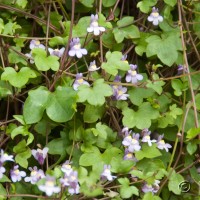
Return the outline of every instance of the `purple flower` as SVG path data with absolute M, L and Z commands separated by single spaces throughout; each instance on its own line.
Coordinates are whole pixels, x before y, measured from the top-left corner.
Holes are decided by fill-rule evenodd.
M 110 168 L 112 167 L 109 165 L 104 165 L 104 169 L 102 173 L 101 172 L 101 176 L 102 180 L 107 180 L 112 181 L 115 177 L 116 179 L 116 176 L 112 176 L 111 173 Z
M 126 87 L 118 86 L 118 87 L 113 89 L 113 99 L 116 100 L 127 100 L 127 97 L 129 97 L 129 94 L 124 94 L 127 92 L 127 88 Z
M 162 22 L 163 21 L 163 17 L 160 15 L 159 14 L 158 9 L 154 7 L 152 9 L 152 14 L 151 12 L 150 17 L 149 15 L 147 19 L 149 22 L 153 22 L 153 26 L 154 24 L 155 26 L 159 24 L 159 22 Z
M 63 53 L 64 53 L 65 49 L 63 46 L 61 49 L 56 49 L 48 48 L 48 50 L 51 56 L 52 55 L 59 57 L 59 58 L 62 57 Z
M 39 40 L 31 40 L 30 44 L 29 48 L 30 46 L 30 49 L 39 48 L 45 49 L 45 46 L 42 44 L 41 44 Z
M 139 161 L 134 157 L 133 153 L 129 152 L 128 149 L 125 149 L 125 151 L 124 158 L 122 159 L 127 160 L 133 160 L 135 162 Z
M 34 168 L 29 167 L 28 169 L 31 171 L 30 176 L 31 177 L 27 177 L 23 180 L 25 180 L 25 182 L 31 182 L 31 184 L 35 184 L 36 183 L 41 179 L 45 177 L 43 170 L 39 169 L 38 170 L 36 166 L 32 167 Z
M 68 160 L 64 163 L 63 164 L 61 168 L 62 171 L 67 175 L 69 175 L 73 170 L 71 166 L 71 162 Z
M 0 164 L 0 180 L 3 176 L 3 175 L 5 172 L 6 171 L 4 167 Z
M 127 55 L 125 54 L 124 56 L 123 54 L 121 60 L 127 62 L 126 58 L 127 60 Z
M 183 74 L 183 72 L 187 73 L 187 70 L 185 66 L 183 65 L 178 65 L 177 71 L 178 71 L 177 75 L 179 75 Z
M 147 130 L 149 129 L 145 129 L 143 130 L 144 134 L 143 137 L 141 141 L 143 142 L 147 142 L 149 146 L 152 146 L 152 142 L 153 143 L 157 141 L 153 139 L 152 141 L 150 137 L 151 131 Z
M 13 159 L 13 155 L 9 155 L 6 153 L 5 153 L 3 149 L 1 149 L 0 158 L 0 165 L 7 161 L 15 161 Z
M 83 85 L 87 85 L 90 86 L 88 82 L 83 79 L 83 77 L 82 73 L 78 73 L 77 75 L 76 73 L 76 78 L 74 83 L 73 86 L 74 90 L 76 90 L 77 91 L 79 86 L 85 84 Z
M 99 35 L 100 33 L 105 31 L 105 28 L 100 26 L 99 27 L 98 20 L 98 15 L 97 14 L 95 15 L 92 14 L 91 17 L 90 27 L 87 28 L 87 32 L 92 33 L 93 32 L 95 36 Z
M 115 90 L 119 89 L 117 88 L 121 86 L 120 85 L 116 84 L 113 85 L 111 85 L 112 89 L 113 89 L 113 93 L 115 93 Z M 115 82 L 120 83 L 121 81 L 121 76 L 117 75 L 114 80 L 113 82 Z
M 96 66 L 96 61 L 95 60 L 92 62 L 90 62 L 90 65 L 88 70 L 91 72 L 94 71 L 96 71 L 101 68 Z
M 64 178 L 61 178 L 60 181 L 63 187 L 67 187 L 66 186 L 68 187 L 68 191 L 71 195 L 76 194 L 80 193 L 79 192 L 80 187 L 78 183 L 78 173 L 76 171 L 72 171 L 68 174 L 65 174 Z
M 142 148 L 141 147 L 139 143 L 139 136 L 138 132 L 136 135 L 135 132 L 132 136 L 130 135 L 126 136 L 122 142 L 122 143 L 126 148 L 127 146 L 128 151 L 131 152 L 138 151 Z
M 23 171 L 19 171 L 18 167 L 19 169 L 19 166 L 17 165 L 15 166 L 14 166 L 13 170 L 10 171 L 10 175 L 13 182 L 16 182 L 21 180 L 23 176 L 24 178 L 26 176 L 26 173 Z
M 142 188 L 142 190 L 144 193 L 151 192 L 154 194 L 155 193 L 157 193 L 160 187 L 159 186 L 160 181 L 159 180 L 155 180 L 155 181 L 152 185 L 145 183 Z
M 47 155 L 49 149 L 50 148 L 46 147 L 42 150 L 38 148 L 37 150 L 33 149 L 32 152 L 32 154 L 37 161 L 38 161 L 40 165 L 43 165 L 44 163 L 44 161 Z
M 137 67 L 137 65 L 130 64 L 130 70 L 128 70 L 126 77 L 126 81 L 129 82 L 133 82 L 131 83 L 135 84 L 139 81 L 137 80 L 142 80 L 143 78 L 144 77 L 140 74 L 137 74 L 137 71 L 135 70 Z
M 157 148 L 161 149 L 161 150 L 165 149 L 167 153 L 169 150 L 169 148 L 173 148 L 172 147 L 170 144 L 166 143 L 165 142 L 162 138 L 164 137 L 164 133 L 162 136 L 161 134 L 158 138 L 157 144 Z
M 50 176 L 46 176 L 45 180 L 45 184 L 44 185 L 40 185 L 38 186 L 39 190 L 40 190 L 46 193 L 48 197 L 49 196 L 50 196 L 54 193 L 59 193 L 61 190 L 61 188 L 55 185 L 56 183 L 56 181 L 54 177 Z
M 71 42 L 70 43 L 70 48 L 69 53 L 68 51 L 69 56 L 74 57 L 76 54 L 77 58 L 81 58 L 82 56 L 87 54 L 87 50 L 83 48 L 81 48 L 80 39 L 78 38 L 73 38 Z

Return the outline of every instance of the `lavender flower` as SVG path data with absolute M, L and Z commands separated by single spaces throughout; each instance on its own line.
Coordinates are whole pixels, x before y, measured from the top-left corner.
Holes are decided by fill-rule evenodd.
M 116 90 L 115 88 L 113 91 L 113 99 L 116 100 L 127 100 L 127 97 L 129 97 L 129 94 L 124 94 L 127 92 L 127 88 L 126 87 L 118 86 Z
M 152 185 L 145 183 L 142 188 L 142 190 L 144 193 L 151 192 L 154 194 L 155 193 L 157 193 L 160 187 L 159 186 L 160 181 L 159 180 L 155 180 L 155 181 Z
M 83 48 L 81 48 L 80 39 L 78 38 L 73 38 L 71 42 L 70 43 L 70 48 L 69 53 L 68 51 L 69 56 L 74 57 L 76 54 L 77 58 L 81 58 L 82 56 L 87 54 L 87 50 Z
M 113 92 L 114 94 L 116 90 L 117 91 L 120 86 L 121 85 L 115 84 L 110 86 L 112 87 L 113 90 Z M 114 80 L 113 82 L 115 82 L 120 83 L 121 81 L 121 76 L 117 75 Z
M 76 90 L 77 91 L 79 86 L 85 84 L 83 85 L 87 85 L 90 86 L 88 82 L 83 79 L 83 77 L 82 73 L 78 73 L 77 75 L 76 73 L 76 78 L 74 83 L 73 86 L 74 90 Z
M 96 64 L 95 60 L 92 62 L 90 62 L 90 65 L 88 70 L 91 72 L 94 71 L 96 71 L 101 68 L 99 67 L 97 67 Z
M 133 153 L 129 152 L 128 149 L 125 149 L 125 151 L 124 158 L 122 159 L 127 160 L 133 160 L 135 162 L 139 161 L 134 157 Z
M 26 176 L 26 173 L 23 171 L 19 171 L 18 167 L 19 169 L 19 166 L 17 165 L 15 166 L 14 166 L 13 170 L 10 171 L 10 175 L 13 182 L 16 182 L 21 180 L 23 176 L 24 178 Z
M 177 71 L 178 71 L 177 75 L 179 75 L 183 74 L 183 72 L 187 73 L 187 70 L 185 66 L 183 65 L 178 65 Z
M 69 175 L 73 170 L 71 166 L 71 162 L 68 160 L 64 163 L 63 164 L 61 168 L 62 171 L 67 175 Z
M 159 24 L 159 22 L 162 22 L 163 21 L 163 17 L 160 15 L 159 14 L 158 9 L 154 7 L 152 9 L 152 14 L 151 12 L 150 17 L 149 15 L 147 19 L 149 22 L 153 22 L 153 26 L 154 24 L 155 26 Z
M 56 181 L 54 177 L 50 176 L 46 176 L 45 180 L 45 184 L 44 185 L 40 185 L 38 186 L 39 190 L 40 190 L 46 193 L 48 197 L 49 196 L 50 196 L 54 193 L 59 193 L 61 190 L 61 188 L 55 185 L 56 183 Z
M 3 176 L 3 175 L 5 172 L 6 171 L 4 167 L 0 164 L 0 180 Z
M 137 71 L 135 70 L 137 67 L 137 65 L 130 64 L 130 70 L 128 70 L 126 77 L 126 81 L 129 82 L 133 82 L 131 83 L 135 84 L 139 81 L 137 80 L 142 80 L 143 78 L 144 77 L 140 74 L 137 74 Z
M 91 17 L 90 27 L 87 28 L 87 32 L 91 33 L 92 32 L 93 32 L 95 36 L 99 35 L 100 33 L 105 31 L 105 28 L 100 26 L 99 27 L 98 20 L 98 15 L 97 14 L 95 15 L 92 14 Z
M 157 141 L 153 139 L 152 141 L 150 138 L 151 131 L 147 130 L 149 129 L 145 129 L 143 130 L 144 134 L 144 135 L 141 141 L 143 142 L 147 142 L 149 146 L 152 146 L 152 142 L 153 143 Z
M 127 60 L 127 55 L 125 54 L 124 56 L 123 54 L 121 60 L 127 62 L 126 58 Z
M 32 154 L 37 161 L 38 161 L 40 165 L 43 165 L 44 163 L 44 161 L 47 155 L 49 149 L 50 148 L 46 147 L 42 150 L 38 148 L 37 150 L 33 149 L 32 152 Z
M 161 134 L 158 138 L 157 144 L 157 148 L 161 149 L 161 150 L 165 149 L 167 153 L 169 150 L 169 148 L 173 148 L 172 147 L 170 144 L 166 143 L 165 142 L 162 138 L 164 137 L 164 133 L 162 136 Z
M 63 187 L 67 187 L 66 186 L 68 187 L 68 191 L 71 195 L 76 194 L 80 193 L 79 192 L 80 187 L 78 183 L 78 173 L 76 171 L 72 171 L 68 174 L 65 174 L 64 178 L 61 178 L 60 181 Z
M 106 180 L 106 179 L 110 181 L 112 181 L 115 177 L 116 179 L 116 176 L 112 176 L 111 173 L 110 168 L 112 167 L 109 165 L 104 165 L 104 169 L 102 173 L 101 172 L 101 176 L 102 180 Z
M 31 182 L 31 184 L 35 184 L 36 183 L 41 179 L 45 177 L 43 170 L 39 169 L 38 170 L 36 166 L 32 167 L 34 168 L 29 167 L 28 169 L 31 171 L 30 176 L 31 177 L 27 177 L 23 180 L 25 180 L 25 182 Z
M 48 50 L 51 56 L 52 55 L 59 57 L 59 58 L 62 57 L 63 53 L 64 53 L 65 49 L 63 46 L 61 49 L 56 49 L 48 48 Z
M 127 146 L 128 151 L 131 152 L 138 151 L 142 148 L 141 147 L 139 143 L 139 134 L 133 134 L 132 136 L 130 135 L 126 136 L 122 142 L 122 143 L 126 148 Z
M 45 49 L 45 46 L 42 44 L 41 44 L 39 40 L 31 40 L 30 45 L 29 44 L 30 49 L 39 48 Z
M 5 153 L 3 149 L 1 149 L 0 158 L 0 165 L 7 161 L 15 161 L 13 159 L 13 155 L 9 155 L 6 153 Z

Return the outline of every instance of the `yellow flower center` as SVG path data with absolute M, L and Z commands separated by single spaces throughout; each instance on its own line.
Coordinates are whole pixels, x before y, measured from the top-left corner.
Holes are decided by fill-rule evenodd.
M 36 176 L 37 172 L 38 171 L 33 170 L 31 173 L 31 176 Z
M 17 175 L 19 174 L 19 170 L 17 169 L 13 171 L 15 172 L 14 173 Z
M 35 40 L 35 45 L 40 45 L 40 41 L 38 39 L 36 42 Z
M 152 13 L 153 17 L 158 17 L 159 15 L 159 13 L 158 12 L 154 12 Z
M 120 89 L 118 92 L 118 95 L 122 95 L 123 93 L 122 89 L 121 91 Z
M 83 83 L 84 80 L 82 79 L 78 79 L 77 81 L 79 84 Z
M 98 27 L 98 23 L 99 22 L 95 21 L 91 23 L 92 26 L 97 27 Z
M 165 144 L 165 141 L 163 140 L 160 141 L 161 144 Z
M 132 71 L 131 72 L 132 77 L 133 76 L 137 74 L 138 73 L 134 70 Z
M 132 154 L 130 153 L 128 153 L 127 156 L 128 158 L 132 158 Z
M 110 170 L 109 169 L 105 169 L 104 173 L 105 172 L 106 173 L 110 173 Z
M 150 138 L 150 136 L 148 135 L 144 137 L 149 140 Z
M 123 61 L 128 64 L 128 61 L 126 60 Z
M 138 142 L 136 139 L 132 139 L 132 143 L 134 144 Z
M 96 69 L 98 67 L 96 65 L 92 65 L 90 66 L 92 69 Z
M 81 46 L 80 43 L 75 45 L 74 44 L 74 49 L 77 50 L 79 50 Z
M 59 49 L 55 49 L 54 51 L 59 52 Z
M 74 176 L 71 177 L 72 180 L 76 180 L 76 177 Z
M 54 181 L 46 181 L 46 186 L 53 187 L 54 185 Z

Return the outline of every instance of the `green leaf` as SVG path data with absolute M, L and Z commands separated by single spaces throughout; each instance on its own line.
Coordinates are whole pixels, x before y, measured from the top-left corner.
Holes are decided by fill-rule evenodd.
M 102 0 L 103 6 L 105 7 L 109 7 L 113 6 L 116 2 L 116 0 Z
M 132 110 L 134 109 L 127 108 L 123 110 L 123 116 L 124 114 L 123 121 L 123 125 L 128 127 L 131 128 L 136 127 L 139 129 L 149 128 L 151 125 L 151 120 L 159 117 L 159 113 L 157 109 L 153 108 L 149 102 L 144 102 L 146 103 L 141 104 L 138 109 L 137 111 Z
M 175 119 L 177 118 L 177 115 L 182 115 L 183 114 L 183 110 L 179 108 L 178 109 L 176 104 L 174 104 L 168 108 L 170 109 L 169 115 Z
M 4 22 L 2 18 L 0 18 L 0 35 L 4 29 Z
M 187 82 L 183 82 L 179 79 L 174 79 L 171 81 L 172 87 L 175 91 L 174 90 L 174 95 L 179 96 L 181 96 L 183 91 L 185 91 L 188 87 L 188 83 Z
M 83 85 L 79 86 L 78 90 L 79 102 L 83 102 L 87 101 L 90 104 L 95 106 L 99 106 L 103 105 L 105 101 L 105 97 L 111 96 L 113 93 L 111 88 L 108 84 L 104 83 L 104 81 L 103 79 L 99 79 L 95 81 L 92 88 L 86 85 Z
M 186 147 L 187 151 L 190 155 L 193 155 L 196 151 L 198 146 L 197 145 L 195 142 L 189 142 Z
M 161 80 L 159 80 L 159 76 L 157 74 L 153 74 L 152 79 L 153 77 L 153 81 L 147 80 L 147 86 L 146 84 L 147 87 L 152 89 L 158 93 L 160 95 L 161 94 L 163 90 L 162 86 L 165 85 L 165 82 Z
M 28 94 L 28 97 L 25 102 L 24 105 L 23 113 L 24 119 L 27 124 L 32 124 L 38 122 L 42 119 L 44 110 L 46 109 L 47 103 L 49 99 L 50 93 L 45 87 L 41 86 L 35 90 L 31 90 Z
M 23 125 L 25 125 L 25 123 L 24 119 L 22 115 L 13 115 L 13 117 Z
M 178 57 L 178 50 L 180 50 L 179 43 L 181 43 L 180 37 L 175 34 L 171 34 L 171 35 L 160 38 L 160 37 L 155 35 L 151 36 L 148 38 L 146 40 L 148 44 L 147 46 L 146 53 L 147 57 L 156 56 L 166 65 L 168 66 L 172 66 L 176 61 Z M 178 42 L 178 46 L 177 44 Z
M 87 7 L 92 8 L 94 3 L 94 0 L 80 0 L 80 1 L 83 5 Z
M 172 7 L 174 7 L 176 5 L 177 1 L 175 0 L 164 0 L 164 2 Z
M 75 112 L 76 108 L 76 103 L 77 95 L 75 91 L 72 88 L 68 87 L 64 87 L 58 86 L 60 87 L 57 87 L 55 92 L 50 94 L 48 97 L 49 99 L 46 105 L 46 112 L 49 118 L 54 121 L 57 122 L 65 122 L 70 120 L 73 116 Z
M 118 70 L 128 71 L 130 68 L 129 64 L 128 63 L 121 60 L 122 56 L 122 53 L 120 52 L 116 52 L 118 51 L 112 52 L 112 53 L 108 51 L 106 54 L 106 56 L 107 62 L 103 62 L 101 67 L 108 73 L 114 76 L 116 76 L 118 72 Z
M 199 111 L 200 109 L 200 94 L 197 94 L 195 97 L 196 106 Z M 1 92 L 1 87 L 0 90 Z M 0 92 L 0 94 L 1 94 L 1 93 Z
M 15 33 L 17 29 L 21 29 L 22 27 L 15 22 L 13 24 L 11 21 L 9 22 L 6 24 L 5 23 L 3 34 L 7 35 L 11 35 L 15 34 Z
M 13 46 L 12 45 L 12 49 L 9 49 L 9 51 L 8 58 L 10 63 L 15 64 L 22 63 L 20 64 L 27 65 L 27 61 L 23 58 L 25 57 L 23 57 L 17 53 L 18 52 L 21 52 L 21 49 L 18 45 L 17 47 Z M 18 51 L 16 52 L 15 52 L 14 50 Z
M 128 26 L 132 24 L 133 24 L 134 20 L 134 17 L 129 16 L 125 16 L 127 17 L 124 17 L 120 20 L 117 21 L 117 25 L 119 28 L 122 27 Z
M 126 199 L 132 197 L 134 195 L 139 196 L 139 191 L 137 187 L 133 186 L 127 186 L 129 187 L 125 186 L 121 186 L 120 189 L 120 194 L 123 199 Z
M 21 88 L 22 87 L 27 83 L 30 78 L 34 78 L 38 76 L 37 75 L 35 71 L 27 67 L 23 67 L 19 72 L 16 72 L 13 68 L 9 67 L 6 67 L 4 70 L 4 71 L 1 76 L 1 79 L 4 80 L 9 81 L 9 83 L 15 87 Z
M 62 155 L 63 152 L 66 151 L 66 146 L 65 148 L 63 144 L 63 140 L 62 138 L 58 138 L 56 139 L 51 140 L 47 145 L 46 145 L 49 149 L 48 153 L 54 155 Z
M 28 167 L 28 163 L 27 159 L 31 157 L 31 151 L 26 145 L 26 144 L 25 140 L 23 140 L 17 144 L 13 149 L 14 152 L 18 154 L 15 157 L 15 159 L 16 163 L 17 163 L 24 168 L 27 168 Z
M 190 128 L 187 132 L 186 138 L 190 140 L 191 139 L 195 138 L 196 136 L 200 134 L 200 128 Z
M 19 7 L 24 8 L 25 8 L 28 2 L 27 0 L 17 0 L 16 3 Z
M 47 70 L 52 69 L 54 71 L 58 71 L 59 67 L 59 64 L 58 59 L 60 59 L 56 56 L 51 56 L 53 55 L 48 56 L 46 55 L 46 51 L 44 49 L 36 48 L 34 50 L 33 48 L 33 53 L 35 64 L 38 70 L 45 71 L 49 71 Z
M 73 37 L 85 37 L 87 34 L 87 27 L 89 27 L 90 23 L 90 18 L 89 16 L 85 16 L 85 17 L 80 18 L 78 22 L 73 28 L 73 34 L 72 32 Z
M 151 6 L 152 8 L 155 4 L 156 6 L 157 0 L 143 0 L 139 2 L 138 2 L 137 6 L 140 10 L 141 11 L 144 13 L 148 13 L 151 9 Z
M 155 196 L 155 195 L 151 193 L 153 192 L 147 192 L 149 193 L 145 193 L 145 195 L 144 195 L 142 200 L 162 200 L 159 196 Z
M 153 95 L 155 92 L 150 88 L 142 88 L 137 87 L 130 89 L 128 92 L 129 96 L 130 94 L 129 98 L 133 104 L 138 106 L 142 104 L 143 100 L 149 97 L 153 96 Z
M 9 85 L 6 81 L 0 80 L 0 98 L 2 98 L 12 94 L 12 86 Z
M 156 144 L 152 144 L 152 146 L 147 146 L 149 145 L 145 143 L 142 145 L 142 149 L 140 151 L 136 151 L 135 154 L 135 155 L 138 160 L 142 160 L 144 158 L 154 158 L 162 155 L 158 149 L 157 150 L 157 146 Z
M 180 185 L 184 180 L 184 178 L 179 174 L 177 174 L 174 170 L 169 178 L 168 187 L 170 192 L 171 190 L 174 194 L 179 195 L 180 195 L 182 191 L 181 192 Z
M 6 189 L 2 186 L 4 185 L 0 184 L 0 199 L 2 200 L 6 200 L 7 198 L 7 194 Z
M 85 166 L 89 166 L 96 165 L 98 163 L 102 162 L 101 154 L 98 149 L 95 149 L 94 151 L 82 154 L 79 161 L 79 165 Z
M 103 106 L 95 106 L 88 104 L 87 104 L 83 115 L 84 121 L 84 122 L 89 123 L 93 123 L 97 121 L 99 118 L 100 120 L 105 110 Z
M 68 40 L 68 36 L 64 37 L 65 38 L 58 36 L 56 36 L 54 37 L 49 40 L 49 45 L 52 47 L 56 47 L 54 46 L 60 45 L 65 46 Z

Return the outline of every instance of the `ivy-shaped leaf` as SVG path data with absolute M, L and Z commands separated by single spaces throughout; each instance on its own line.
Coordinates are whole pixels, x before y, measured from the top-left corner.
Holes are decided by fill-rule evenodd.
M 138 109 L 137 111 L 132 110 L 134 109 L 127 108 L 123 110 L 123 116 L 124 114 L 123 121 L 123 125 L 128 127 L 131 128 L 136 127 L 139 129 L 149 128 L 151 125 L 151 123 L 152 119 L 156 119 L 159 117 L 159 113 L 157 109 L 153 108 L 149 102 L 144 102 L 146 103 L 141 104 Z
M 8 82 L 1 80 L 0 81 L 0 98 L 6 97 L 7 95 L 11 95 L 12 93 L 12 87 Z
M 151 36 L 148 38 L 146 40 L 148 44 L 146 49 L 146 53 L 147 57 L 156 56 L 160 59 L 162 63 L 166 64 L 168 66 L 172 66 L 176 61 L 178 57 L 178 50 L 182 50 L 180 49 L 180 45 L 177 45 L 177 41 L 179 43 L 181 43 L 180 37 L 175 34 L 172 34 L 168 36 L 164 35 L 161 39 L 160 37 L 155 35 Z
M 162 86 L 165 85 L 165 82 L 161 80 L 159 80 L 159 76 L 157 74 L 153 74 L 152 78 L 153 80 L 154 81 L 147 80 L 147 85 L 146 85 L 147 87 L 152 89 L 158 93 L 159 95 L 161 94 L 163 90 Z
M 58 59 L 60 59 L 56 56 L 51 56 L 53 55 L 47 56 L 47 55 L 45 50 L 40 48 L 34 48 L 32 51 L 34 58 L 35 64 L 38 70 L 43 71 L 48 71 L 50 69 L 54 70 L 52 71 L 57 71 L 59 68 L 59 63 Z
M 143 0 L 139 2 L 138 2 L 137 6 L 140 10 L 141 11 L 144 13 L 148 13 L 155 4 L 156 6 L 157 0 L 150 0 L 152 1 L 148 0 Z
M 113 93 L 111 88 L 108 84 L 104 83 L 104 81 L 103 79 L 99 79 L 95 81 L 92 88 L 86 85 L 83 85 L 79 86 L 78 90 L 79 102 L 83 102 L 87 101 L 90 104 L 96 106 L 100 106 L 104 104 L 105 102 L 105 97 L 111 96 Z
M 112 53 L 108 51 L 106 54 L 106 56 L 107 62 L 103 62 L 101 67 L 103 68 L 101 69 L 105 69 L 106 72 L 114 76 L 116 76 L 118 72 L 118 70 L 128 71 L 130 68 L 129 64 L 128 63 L 121 60 L 122 56 L 122 53 L 120 52 L 116 52 L 118 51 L 112 52 Z
M 37 77 L 37 72 L 27 67 L 23 67 L 19 72 L 16 72 L 13 68 L 9 67 L 6 67 L 4 70 L 4 71 L 1 76 L 1 79 L 4 80 L 9 81 L 9 82 L 12 86 L 20 88 L 24 86 L 25 84 L 26 86 L 26 84 L 30 78 L 34 78 Z

